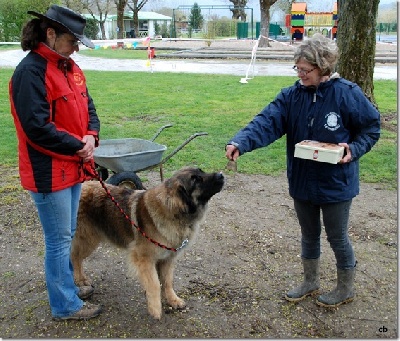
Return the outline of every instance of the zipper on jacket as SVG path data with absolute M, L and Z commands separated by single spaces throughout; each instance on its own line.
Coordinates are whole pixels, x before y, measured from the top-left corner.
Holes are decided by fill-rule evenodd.
M 316 96 L 317 98 L 316 93 L 317 92 L 314 92 L 313 99 L 313 103 L 317 102 L 316 101 Z

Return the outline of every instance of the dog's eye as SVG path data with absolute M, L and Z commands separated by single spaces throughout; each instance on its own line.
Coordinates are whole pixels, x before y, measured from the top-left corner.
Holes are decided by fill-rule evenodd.
M 203 178 L 200 176 L 196 175 L 192 175 L 192 177 L 191 177 L 193 182 L 198 183 L 199 183 L 203 182 Z

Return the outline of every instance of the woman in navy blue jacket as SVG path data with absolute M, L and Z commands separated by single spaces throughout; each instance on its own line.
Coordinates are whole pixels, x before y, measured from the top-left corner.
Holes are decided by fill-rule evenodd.
M 289 192 L 294 201 L 294 205 L 301 229 L 301 254 L 304 271 L 304 279 L 301 285 L 287 292 L 286 299 L 296 303 L 319 290 L 319 271 L 321 223 L 320 215 L 321 211 L 327 238 L 334 252 L 337 263 L 337 288 L 318 297 L 316 303 L 322 306 L 333 307 L 354 300 L 354 283 L 356 260 L 348 233 L 349 214 L 352 200 L 359 192 L 359 160 L 378 141 L 380 134 L 380 114 L 374 106 L 366 97 L 359 86 L 342 78 L 334 71 L 338 57 L 338 52 L 335 42 L 316 33 L 312 38 L 304 41 L 296 50 L 294 56 L 294 70 L 300 79 L 292 86 L 282 90 L 272 102 L 268 105 L 244 128 L 237 133 L 226 146 L 226 158 L 235 161 L 239 156 L 258 148 L 267 146 L 286 134 L 287 174 L 289 185 Z M 311 140 L 342 145 L 345 151 L 343 158 L 336 164 L 319 162 L 294 157 L 295 144 L 304 140 Z

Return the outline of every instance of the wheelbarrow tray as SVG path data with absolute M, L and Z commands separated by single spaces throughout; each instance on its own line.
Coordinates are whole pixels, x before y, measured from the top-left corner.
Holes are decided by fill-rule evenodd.
M 96 148 L 94 152 L 94 159 L 95 163 L 102 167 L 109 169 L 114 172 L 118 173 L 119 172 L 130 171 L 134 172 L 146 169 L 152 166 L 156 166 L 161 162 L 163 153 L 168 148 L 165 146 L 148 140 L 133 138 L 125 138 L 121 139 L 115 139 L 101 140 L 99 147 Z

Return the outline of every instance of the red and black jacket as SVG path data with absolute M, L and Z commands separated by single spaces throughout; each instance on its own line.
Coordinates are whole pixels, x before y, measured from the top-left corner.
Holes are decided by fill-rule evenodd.
M 85 77 L 82 71 L 75 62 L 60 55 L 41 42 L 38 49 L 29 52 L 17 67 L 9 83 L 9 90 L 11 110 L 16 128 L 18 140 L 19 164 L 21 183 L 25 189 L 41 193 L 48 193 L 64 189 L 83 181 L 85 177 L 80 157 L 75 153 L 85 145 L 81 142 L 83 135 L 93 135 L 97 139 L 100 128 L 100 124 L 93 101 L 88 92 Z

